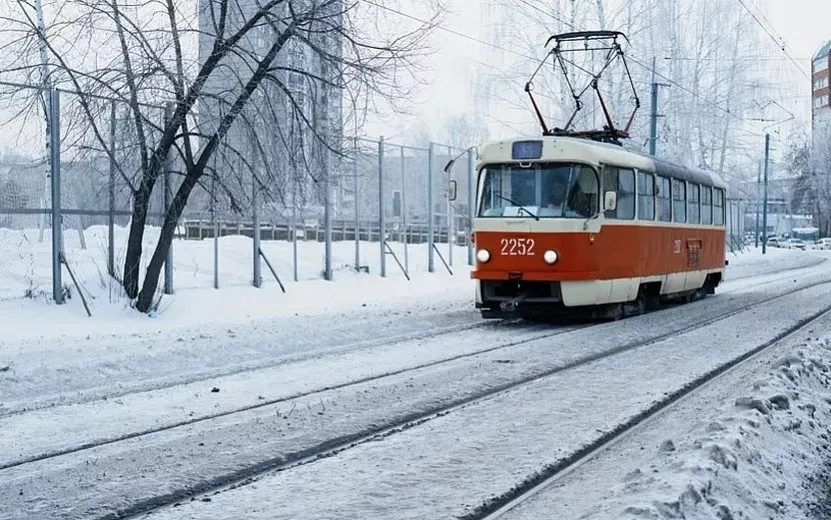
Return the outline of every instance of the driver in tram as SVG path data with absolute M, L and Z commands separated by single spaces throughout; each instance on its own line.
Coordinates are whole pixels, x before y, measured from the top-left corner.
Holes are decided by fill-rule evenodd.
M 552 187 L 551 194 L 548 200 L 547 207 L 550 210 L 556 210 L 557 212 L 561 212 L 565 203 L 566 191 L 566 183 L 560 179 L 556 179 Z

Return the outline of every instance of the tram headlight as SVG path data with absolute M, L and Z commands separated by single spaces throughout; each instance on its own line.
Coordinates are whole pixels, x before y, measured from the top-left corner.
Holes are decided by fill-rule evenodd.
M 552 250 L 546 250 L 543 256 L 544 261 L 548 264 L 551 265 L 555 264 L 558 260 L 559 256 L 556 251 Z
M 491 256 L 489 251 L 486 249 L 480 249 L 479 251 L 478 249 L 476 256 L 477 256 L 477 260 L 482 263 L 487 263 L 490 259 Z

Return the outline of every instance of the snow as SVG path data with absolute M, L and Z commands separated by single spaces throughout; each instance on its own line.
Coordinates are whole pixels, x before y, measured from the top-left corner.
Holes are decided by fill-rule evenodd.
M 305 243 L 301 249 L 302 282 L 291 282 L 291 243 L 275 242 L 263 246 L 286 282 L 288 295 L 271 283 L 261 290 L 245 286 L 250 270 L 251 241 L 237 236 L 220 240 L 226 279 L 239 285 L 212 289 L 212 272 L 199 268 L 190 288 L 180 286 L 154 319 L 137 314 L 99 282 L 94 240 L 106 239 L 88 232 L 88 250 L 68 248 L 71 263 L 93 297 L 93 318 L 86 318 L 77 298 L 60 307 L 41 298 L 0 301 L 3 335 L 0 341 L 0 504 L 0 518 L 17 518 L 22 510 L 36 517 L 62 518 L 97 517 L 167 493 L 186 495 L 205 483 L 260 465 L 298 460 L 299 466 L 197 504 L 158 513 L 159 518 L 286 516 L 312 518 L 341 517 L 385 517 L 393 509 L 416 519 L 466 513 L 533 474 L 545 463 L 559 460 L 698 374 L 774 333 L 831 296 L 825 286 L 810 288 L 688 335 L 692 347 L 672 338 L 553 376 L 469 405 L 459 405 L 463 400 L 565 367 L 624 344 L 671 333 L 785 292 L 830 279 L 823 266 L 827 252 L 772 249 L 730 255 L 727 279 L 713 298 L 630 320 L 578 329 L 483 322 L 474 308 L 465 248 L 456 248 L 454 275 L 448 275 L 437 257 L 435 274 L 426 273 L 426 247 L 410 247 L 413 282 L 408 282 L 388 257 L 388 279 L 377 276 L 378 244 L 360 244 L 372 274 L 365 275 L 338 268 L 334 283 L 319 279 L 323 244 Z M 406 419 L 423 416 L 427 422 L 319 461 L 302 461 L 305 452 L 335 439 L 354 438 Z M 176 242 L 177 282 L 186 287 L 183 265 L 212 265 L 213 241 Z M 335 267 L 352 261 L 354 244 L 334 243 Z M 434 410 L 450 406 L 453 412 L 432 418 Z M 742 335 L 743 341 L 720 339 L 727 332 Z M 31 462 L 46 455 L 59 455 L 53 459 Z
M 794 288 L 791 279 L 728 291 L 715 298 L 633 319 L 574 331 L 552 330 L 559 336 L 544 337 L 545 327 L 513 326 L 466 332 L 391 345 L 370 345 L 337 355 L 331 353 L 251 372 L 126 395 L 0 418 L 4 435 L 3 466 L 56 450 L 73 450 L 86 443 L 155 428 L 155 433 L 0 471 L 0 500 L 11 514 L 25 510 L 39 517 L 66 518 L 102 515 L 163 494 L 185 495 L 205 482 L 254 466 L 295 459 L 319 444 L 354 436 L 461 401 L 478 393 L 539 375 L 627 343 L 671 333 Z M 258 517 L 252 507 L 268 518 L 385 517 L 384 511 L 397 510 L 405 517 L 434 518 L 467 511 L 538 470 L 543 462 L 558 460 L 600 434 L 700 373 L 773 334 L 802 313 L 805 307 L 831 299 L 824 285 L 788 297 L 686 336 L 681 348 L 676 337 L 526 385 L 430 420 L 422 425 L 265 479 L 202 502 L 165 511 L 159 517 Z M 94 352 L 80 359 L 87 367 L 49 373 L 49 363 L 13 366 L 6 381 L 11 392 L 23 396 L 66 376 L 64 392 L 71 401 L 75 394 L 73 379 L 86 371 L 121 380 L 120 366 Z M 341 388 L 337 384 L 482 350 L 489 352 Z M 196 366 L 226 344 L 220 336 L 183 356 Z M 829 279 L 821 270 L 799 278 L 800 285 Z M 231 415 L 221 414 L 262 401 L 268 405 Z M 135 364 L 152 363 L 154 349 L 147 345 L 147 359 L 138 358 Z M 725 336 L 725 329 L 748 339 L 740 344 Z M 23 392 L 13 384 L 21 379 L 33 381 Z M 181 420 L 200 420 L 193 425 L 168 428 Z M 592 393 L 584 393 L 585 381 L 592 381 Z M 168 359 L 173 355 L 160 349 L 159 358 Z
M 387 279 L 380 278 L 380 244 L 360 242 L 361 264 L 369 266 L 370 274 L 353 272 L 355 242 L 334 242 L 332 246 L 334 282 L 323 280 L 324 243 L 298 242 L 298 282 L 293 281 L 292 242 L 263 240 L 261 247 L 287 289 L 284 295 L 264 261 L 262 265 L 263 287 L 258 289 L 251 285 L 253 265 L 251 239 L 238 235 L 219 239 L 220 290 L 213 289 L 213 239 L 174 241 L 174 295 L 164 297 L 159 311 L 151 320 L 131 309 L 118 284 L 106 275 L 106 227 L 93 227 L 85 232 L 87 249 L 80 249 L 77 233 L 65 231 L 66 256 L 91 306 L 93 317 L 88 319 L 73 286 L 73 296 L 64 307 L 50 303 L 51 291 L 50 237 L 47 231 L 41 244 L 37 240 L 37 230 L 23 233 L 0 229 L 0 244 L 12 244 L 0 248 L 0 320 L 16 326 L 5 328 L 1 342 L 54 336 L 79 337 L 213 326 L 226 326 L 298 315 L 324 315 L 363 307 L 411 309 L 413 297 L 422 303 L 471 300 L 473 295 L 467 262 L 467 247 L 454 246 L 452 276 L 447 272 L 439 257 L 435 255 L 435 273 L 427 273 L 427 244 L 408 245 L 411 281 L 407 281 L 391 254 L 387 256 Z M 145 235 L 144 252 L 152 252 L 159 230 L 151 227 Z M 390 242 L 390 246 L 404 265 L 404 243 Z M 127 228 L 116 228 L 116 244 L 126 244 Z M 437 244 L 440 254 L 449 262 L 448 244 Z M 124 247 L 117 246 L 116 263 L 123 263 Z M 21 298 L 30 285 L 35 298 Z M 64 285 L 71 285 L 71 279 L 64 270 Z M 41 326 L 45 319 L 51 324 L 49 330 Z
M 230 236 L 219 239 L 219 290 L 213 288 L 214 240 L 175 240 L 173 250 L 175 294 L 163 297 L 159 312 L 149 319 L 131 309 L 117 282 L 106 275 L 107 228 L 98 226 L 85 230 L 86 249 L 81 249 L 77 232 L 66 230 L 64 239 L 67 258 L 91 306 L 93 317 L 88 319 L 74 288 L 67 305 L 58 306 L 50 303 L 51 285 L 50 232 L 45 231 L 43 243 L 37 240 L 38 230 L 13 231 L 0 228 L 0 320 L 16 325 L 5 328 L 0 342 L 41 338 L 79 338 L 105 335 L 224 327 L 288 316 L 317 316 L 354 310 L 363 307 L 413 309 L 413 302 L 439 307 L 444 303 L 472 302 L 473 292 L 466 247 L 453 247 L 452 276 L 447 272 L 439 257 L 435 255 L 435 273 L 427 273 L 427 245 L 408 245 L 409 268 L 412 281 L 407 281 L 391 255 L 386 255 L 387 278 L 380 278 L 380 244 L 369 242 L 360 242 L 361 265 L 368 265 L 371 273 L 357 273 L 353 270 L 355 246 L 353 241 L 334 242 L 332 246 L 334 283 L 322 279 L 324 243 L 298 241 L 298 282 L 293 281 L 292 243 L 284 241 L 263 241 L 261 246 L 288 291 L 283 294 L 264 262 L 262 268 L 264 286 L 259 289 L 252 287 L 252 240 L 246 237 Z M 729 255 L 728 279 L 808 265 L 822 260 L 817 253 L 771 248 L 764 257 L 758 249 Z M 127 228 L 115 227 L 116 264 L 121 266 L 125 249 Z M 151 253 L 158 235 L 158 228 L 149 228 L 145 236 L 144 250 Z M 403 243 L 389 242 L 401 262 L 405 263 Z M 437 244 L 440 254 L 449 262 L 450 258 L 447 244 Z M 71 279 L 64 270 L 64 285 L 71 285 Z M 24 299 L 26 290 L 36 296 Z M 41 327 L 45 319 L 50 328 Z
M 385 518 L 394 510 L 396 518 L 460 518 L 550 466 L 557 466 L 574 453 L 701 376 L 775 336 L 800 317 L 813 302 L 831 306 L 831 297 L 825 287 L 817 287 L 740 314 L 728 322 L 721 322 L 550 376 L 462 407 L 395 434 L 375 439 L 333 456 L 260 478 L 251 483 L 211 495 L 210 502 L 190 501 L 147 517 L 159 520 L 202 518 Z M 480 362 L 481 372 L 489 372 L 486 381 L 493 381 L 500 372 L 527 373 L 546 363 L 556 364 L 560 348 L 573 345 L 584 351 L 615 337 L 594 330 L 569 333 L 553 352 L 546 341 L 499 355 L 506 362 L 496 363 L 497 358 L 486 356 Z M 571 514 L 551 514 L 547 504 L 523 518 L 579 518 Z M 609 327 L 609 331 L 649 329 L 639 317 L 616 328 Z M 411 383 L 425 393 L 430 386 L 417 377 Z M 550 499 L 562 502 L 564 495 L 558 490 Z M 582 489 L 603 492 L 606 488 L 590 486 Z M 584 391 L 586 381 L 592 381 L 591 392 Z M 691 414 L 683 422 L 697 421 L 698 417 Z M 483 376 L 470 374 L 468 383 Z
M 499 517 L 505 520 L 525 520 L 544 516 L 590 520 L 616 518 L 629 520 L 653 518 L 765 518 L 816 519 L 818 510 L 828 512 L 828 466 L 831 456 L 829 393 L 831 389 L 831 318 L 826 316 L 796 336 L 782 342 L 750 362 L 731 371 L 627 437 Z

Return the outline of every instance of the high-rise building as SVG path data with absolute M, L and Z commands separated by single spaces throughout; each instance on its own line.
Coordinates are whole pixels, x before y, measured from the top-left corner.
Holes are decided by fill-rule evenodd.
M 814 124 L 819 120 L 828 120 L 831 116 L 831 85 L 829 84 L 831 79 L 831 40 L 827 40 L 812 58 L 812 120 Z
M 342 36 L 329 28 L 341 20 L 341 2 L 331 2 L 316 15 L 319 20 L 306 25 L 304 35 L 316 48 L 301 42 L 301 38 L 290 38 L 272 64 L 273 81 L 265 80 L 251 98 L 237 121 L 227 134 L 222 153 L 216 154 L 220 162 L 217 168 L 233 171 L 245 171 L 250 164 L 272 177 L 277 198 L 302 212 L 319 210 L 324 201 L 320 180 L 327 177 L 333 186 L 339 178 L 332 172 L 338 167 L 333 152 L 320 142 L 319 136 L 335 149 L 342 139 L 343 116 L 341 91 L 331 85 L 338 83 L 337 56 L 341 55 Z M 261 58 L 274 43 L 277 36 L 269 24 L 260 22 L 238 45 L 238 50 L 229 54 L 205 84 L 204 90 L 206 94 L 200 102 L 199 113 L 201 132 L 209 135 L 239 96 Z M 199 63 L 204 63 L 214 48 L 218 3 L 214 0 L 199 0 Z M 229 4 L 225 20 L 226 36 L 243 26 L 259 8 L 260 3 L 253 0 L 239 0 Z M 311 9 L 314 3 L 295 2 L 295 12 L 301 7 Z M 330 203 L 337 208 L 339 203 L 330 196 Z M 284 6 L 284 17 L 289 18 L 288 8 Z M 320 58 L 324 52 L 330 57 Z M 254 135 L 261 146 L 256 146 Z

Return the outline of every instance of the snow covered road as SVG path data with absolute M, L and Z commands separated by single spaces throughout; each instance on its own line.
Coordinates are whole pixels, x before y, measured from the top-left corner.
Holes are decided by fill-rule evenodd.
M 510 496 L 514 488 L 565 465 L 583 450 L 673 393 L 756 346 L 774 339 L 805 315 L 805 309 L 820 305 L 831 309 L 829 287 L 820 285 L 746 311 L 727 321 L 721 321 L 658 342 L 551 375 L 501 393 L 408 430 L 289 471 L 280 472 L 235 489 L 213 495 L 210 502 L 195 501 L 149 516 L 157 520 L 193 518 L 385 518 L 393 515 L 397 518 L 480 518 L 481 511 L 505 495 Z M 534 364 L 534 357 L 511 356 L 511 364 Z M 759 323 L 775 324 L 760 330 Z
M 581 444 L 565 435 L 560 450 L 552 454 L 537 435 L 560 439 L 547 425 L 552 404 L 576 411 L 570 417 L 587 422 L 578 431 L 608 430 L 663 394 L 635 393 L 630 403 L 604 422 L 571 406 L 586 398 L 599 399 L 586 409 L 597 411 L 620 398 L 619 386 L 609 393 L 581 392 L 552 397 L 565 388 L 585 388 L 585 381 L 602 383 L 619 363 L 646 371 L 628 376 L 669 388 L 719 360 L 699 351 L 679 350 L 672 333 L 702 334 L 700 343 L 740 323 L 755 343 L 753 324 L 766 323 L 753 313 L 767 312 L 765 319 L 779 328 L 791 325 L 809 303 L 814 306 L 828 294 L 828 285 L 805 289 L 749 311 L 743 308 L 831 278 L 820 269 L 793 270 L 783 282 L 781 274 L 729 281 L 715 298 L 630 320 L 575 330 L 522 326 L 490 326 L 409 342 L 385 343 L 383 339 L 352 348 L 319 342 L 324 348 L 313 355 L 298 355 L 257 370 L 179 385 L 170 380 L 160 387 L 105 400 L 82 399 L 76 404 L 7 415 L 0 420 L 4 436 L 0 460 L 0 518 L 20 518 L 23 510 L 33 518 L 100 518 L 117 511 L 138 512 L 200 489 L 206 489 L 297 460 L 319 449 L 369 437 L 381 442 L 363 443 L 338 455 L 289 470 L 284 475 L 305 475 L 318 483 L 330 479 L 319 468 L 355 460 L 360 471 L 378 478 L 380 470 L 362 459 L 363 450 L 379 448 L 381 460 L 395 460 L 388 453 L 422 454 L 424 465 L 447 450 L 460 466 L 477 463 L 452 436 L 475 439 L 479 435 L 505 436 L 499 417 L 516 415 L 510 434 L 523 435 L 522 421 L 538 425 L 525 432 L 529 444 L 514 442 L 515 452 L 529 451 L 514 471 L 487 479 L 489 489 L 479 489 L 481 478 L 446 500 L 420 495 L 421 502 L 433 504 L 434 510 L 420 512 L 431 518 L 444 512 L 470 510 L 528 477 L 541 462 L 567 456 Z M 360 489 L 368 482 L 356 477 L 348 487 L 364 508 L 355 511 L 356 517 L 373 518 L 380 504 L 403 498 Z M 212 503 L 196 512 L 216 518 L 235 517 L 247 501 L 231 493 L 217 496 Z M 445 484 L 429 473 L 418 478 L 419 486 L 407 479 L 385 483 L 386 489 L 421 491 Z M 510 397 L 528 391 L 541 400 L 536 412 L 550 412 L 546 417 L 529 419 Z M 690 356 L 684 372 L 666 375 L 647 368 L 664 362 L 676 367 L 679 355 Z M 490 456 L 491 441 L 478 445 L 483 465 Z M 545 390 L 529 390 L 560 378 L 571 381 Z M 396 425 L 405 431 L 379 438 L 373 435 Z M 443 423 L 471 425 L 444 433 L 438 431 Z M 209 507 L 225 496 L 231 510 Z M 246 494 L 277 474 L 237 491 Z M 328 518 L 324 507 L 317 516 L 304 511 L 303 518 Z M 643 350 L 650 353 L 636 363 L 627 361 Z M 393 476 L 407 467 L 388 463 Z M 491 460 L 491 473 L 505 467 Z M 726 320 L 713 321 L 732 312 L 741 313 Z M 649 347 L 634 348 L 641 343 L 659 340 Z M 720 357 L 736 350 L 718 349 Z M 657 361 L 652 349 L 663 348 Z M 279 510 L 273 504 L 264 511 Z

